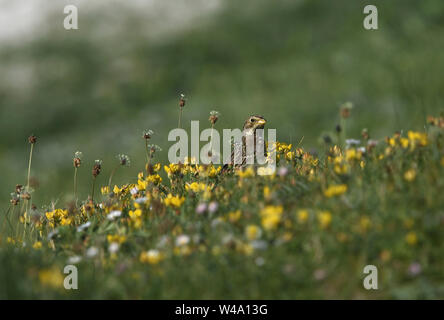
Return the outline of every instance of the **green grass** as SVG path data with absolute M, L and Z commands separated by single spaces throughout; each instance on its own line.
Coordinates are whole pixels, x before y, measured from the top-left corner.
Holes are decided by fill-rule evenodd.
M 280 143 L 278 149 L 278 168 L 286 168 L 288 173 L 269 176 L 256 176 L 253 170 L 208 174 L 212 167 L 185 166 L 175 170 L 163 181 L 154 183 L 148 178 L 132 178 L 122 190 L 96 196 L 94 205 L 89 201 L 56 205 L 45 210 L 32 210 L 27 221 L 18 203 L 14 214 L 8 216 L 11 224 L 3 224 L 0 255 L 1 298 L 23 298 L 226 299 L 298 299 L 302 298 L 387 299 L 413 298 L 426 299 L 442 298 L 444 293 L 443 269 L 443 199 L 441 195 L 444 190 L 444 133 L 442 128 L 431 125 L 426 133 L 410 133 L 381 141 L 373 148 L 367 146 L 365 153 L 353 148 L 343 149 L 326 145 L 326 153 L 317 158 L 300 148 Z M 79 290 L 63 290 L 63 268 L 73 256 L 78 257 Z M 378 290 L 368 291 L 363 288 L 363 268 L 370 263 L 378 268 Z M 112 222 L 105 217 L 115 209 L 123 214 Z M 67 209 L 58 219 L 50 213 L 55 208 Z M 195 212 L 201 202 L 209 205 L 204 213 Z M 92 224 L 81 232 L 76 228 L 88 221 Z M 110 253 L 111 243 L 120 243 L 118 250 Z M 128 191 L 137 185 L 140 190 L 134 196 Z M 98 249 L 94 257 L 87 254 L 92 247 Z M 217 203 L 217 210 L 209 210 L 210 203 Z M 200 183 L 204 191 L 191 191 Z M 177 203 L 167 201 L 171 195 L 177 197 Z M 145 254 L 153 249 L 151 259 Z M 55 229 L 58 233 L 49 239 Z

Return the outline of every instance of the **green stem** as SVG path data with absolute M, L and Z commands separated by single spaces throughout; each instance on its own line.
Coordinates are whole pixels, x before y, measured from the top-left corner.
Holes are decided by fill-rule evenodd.
M 95 185 L 96 177 L 93 177 L 92 189 L 91 196 L 91 201 L 93 202 L 94 197 L 94 193 Z
M 30 198 L 26 200 L 26 204 L 25 207 L 28 212 L 30 212 L 31 206 L 31 202 L 30 183 L 30 176 L 31 170 L 32 158 L 34 145 L 33 143 L 31 144 L 30 153 L 28 166 L 27 183 L 26 192 L 29 194 Z M 30 204 L 29 209 L 28 211 L 28 203 Z
M 210 152 L 211 156 L 210 159 L 210 163 L 212 163 L 213 154 L 212 150 L 213 142 L 213 137 L 214 125 L 213 123 L 211 129 L 210 144 Z
M 180 107 L 179 114 L 178 124 L 178 128 L 181 128 L 181 123 L 182 111 L 182 107 Z
M 109 190 L 111 187 L 111 185 L 112 179 L 119 165 L 117 165 L 113 170 L 111 173 L 109 180 L 108 187 Z
M 77 200 L 77 169 L 79 168 L 75 167 L 74 178 L 74 198 L 76 202 Z
M 27 182 L 27 187 L 29 193 L 30 177 L 31 168 L 32 160 L 33 150 L 34 144 L 31 144 L 30 154 L 29 159 L 28 169 Z
M 347 136 L 346 133 L 346 121 L 347 123 L 346 119 L 341 117 L 341 127 L 342 131 L 341 134 L 342 132 L 341 144 L 342 144 L 341 146 L 344 150 L 345 148 L 345 141 Z
M 146 153 L 147 160 L 146 164 L 146 168 L 147 176 L 149 175 L 148 166 L 149 168 L 150 160 L 150 156 L 148 148 L 148 141 L 146 138 L 145 142 L 146 141 L 145 145 Z

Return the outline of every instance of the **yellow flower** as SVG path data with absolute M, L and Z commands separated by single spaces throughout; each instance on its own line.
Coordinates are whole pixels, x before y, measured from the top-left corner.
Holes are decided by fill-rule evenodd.
M 153 165 L 153 170 L 154 172 L 158 172 L 160 170 L 161 166 L 161 164 L 159 163 L 155 163 L 157 164 Z
M 401 139 L 400 137 L 400 143 L 402 147 L 402 148 L 406 149 L 409 145 L 409 140 L 406 138 L 402 137 Z
M 408 139 L 410 140 L 412 147 L 413 148 L 418 145 L 421 146 L 426 146 L 428 142 L 426 133 L 422 133 L 418 132 L 408 131 Z
M 271 196 L 271 192 L 269 187 L 267 186 L 265 186 L 263 190 L 263 194 L 265 199 L 268 200 L 270 200 Z
M 348 149 L 347 151 L 346 149 L 346 153 L 345 157 L 347 161 L 358 160 L 360 160 L 362 155 L 361 151 L 357 151 L 356 149 Z
M 48 220 L 52 220 L 54 217 L 54 211 L 49 211 L 51 212 L 46 212 L 45 215 Z
M 166 206 L 170 206 L 176 208 L 180 208 L 183 203 L 185 200 L 185 198 L 184 197 L 174 196 L 172 194 L 168 194 L 167 198 L 164 199 L 164 202 Z
M 324 191 L 324 195 L 329 198 L 334 196 L 338 196 L 341 195 L 347 191 L 347 185 L 343 184 L 339 184 L 341 185 L 333 185 L 329 187 Z
M 162 253 L 155 249 L 152 249 L 141 253 L 139 258 L 140 262 L 154 265 L 159 263 L 160 262 L 164 259 L 164 257 Z
M 308 219 L 309 215 L 308 210 L 305 209 L 301 209 L 297 211 L 297 216 L 298 222 L 302 224 L 306 222 Z
M 279 223 L 280 223 L 283 212 L 283 207 L 281 206 L 267 206 L 261 210 L 261 217 L 262 217 L 261 221 L 264 228 L 264 229 L 269 230 L 275 229 Z
M 330 212 L 328 211 L 320 211 L 318 214 L 318 221 L 320 225 L 321 228 L 324 229 L 328 228 L 332 220 L 332 216 Z
M 38 241 L 34 243 L 32 247 L 37 250 L 41 248 L 42 247 L 42 243 L 39 241 Z
M 285 159 L 289 161 L 293 160 L 295 156 L 295 152 L 292 152 L 290 151 L 285 154 Z
M 412 246 L 416 244 L 418 241 L 418 239 L 416 233 L 412 231 L 413 232 L 410 232 L 406 235 L 405 240 L 407 243 L 408 244 Z
M 67 218 L 63 217 L 62 219 L 61 217 L 60 223 L 62 226 L 71 225 L 73 221 L 74 220 L 70 217 Z
M 157 185 L 162 182 L 162 179 L 159 174 L 155 174 L 153 175 L 149 175 L 146 180 L 149 183 L 154 183 L 152 184 Z M 146 185 L 145 186 L 146 188 Z
M 62 274 L 58 268 L 54 266 L 50 269 L 44 269 L 40 271 L 38 275 L 40 283 L 44 286 L 55 288 L 61 288 L 63 284 L 64 278 Z
M 194 182 L 190 184 L 186 183 L 185 188 L 188 192 L 190 190 L 196 193 L 202 192 L 209 191 L 212 189 L 204 183 L 200 182 Z
M 142 210 L 138 209 L 137 209 L 133 211 L 131 209 L 129 212 L 129 216 L 134 219 L 135 218 L 137 218 L 141 216 L 142 214 Z
M 262 233 L 261 228 L 255 225 L 248 225 L 245 230 L 245 233 L 248 240 L 254 240 L 259 239 Z
M 126 240 L 126 236 L 120 235 L 107 235 L 107 241 L 110 243 L 117 243 L 121 244 L 125 242 Z
M 180 172 L 180 166 L 177 164 L 172 163 L 168 166 L 164 166 L 164 169 L 167 174 L 170 179 L 172 175 L 173 175 Z
M 229 221 L 233 223 L 238 221 L 241 217 L 241 210 L 236 210 L 236 211 L 228 213 L 228 215 Z
M 138 189 L 142 191 L 145 190 L 146 190 L 146 188 L 148 184 L 149 183 L 145 180 L 143 180 L 139 179 L 138 182 L 138 186 L 137 184 Z
M 113 193 L 115 194 L 119 194 L 123 189 L 124 188 L 120 189 L 116 184 L 113 189 Z
M 396 145 L 396 140 L 393 138 L 389 138 L 388 140 L 388 144 L 393 147 Z
M 404 179 L 409 182 L 413 181 L 414 179 L 415 181 L 416 175 L 416 170 L 412 168 L 412 169 L 407 170 L 404 175 Z
M 106 195 L 110 193 L 110 190 L 108 186 L 105 186 L 101 188 L 101 191 L 102 195 Z
M 236 175 L 237 175 L 241 178 L 246 178 L 253 177 L 255 174 L 254 170 L 251 166 L 243 170 L 240 170 L 236 171 Z

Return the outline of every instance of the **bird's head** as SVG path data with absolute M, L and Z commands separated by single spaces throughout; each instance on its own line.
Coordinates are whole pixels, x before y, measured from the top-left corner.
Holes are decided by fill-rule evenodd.
M 262 116 L 256 115 L 252 115 L 245 121 L 243 129 L 246 130 L 250 130 L 263 129 L 266 123 L 266 121 Z

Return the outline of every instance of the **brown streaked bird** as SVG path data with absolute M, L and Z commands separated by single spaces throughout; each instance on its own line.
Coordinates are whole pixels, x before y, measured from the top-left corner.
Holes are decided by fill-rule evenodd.
M 237 168 L 245 167 L 247 164 L 247 158 L 251 156 L 254 157 L 256 151 L 256 147 L 259 143 L 263 144 L 264 156 L 266 153 L 265 144 L 262 137 L 258 137 L 256 134 L 256 129 L 264 129 L 266 123 L 266 119 L 259 115 L 253 115 L 248 117 L 244 123 L 243 129 L 242 142 L 242 148 L 235 144 L 232 151 L 231 156 L 231 163 L 223 165 L 223 171 L 227 171 L 231 166 Z M 246 144 L 247 138 L 245 137 L 254 135 L 254 151 L 253 155 L 247 155 L 247 149 Z M 234 164 L 236 155 L 240 160 L 241 158 L 241 163 Z M 235 152 L 242 152 L 242 155 Z

